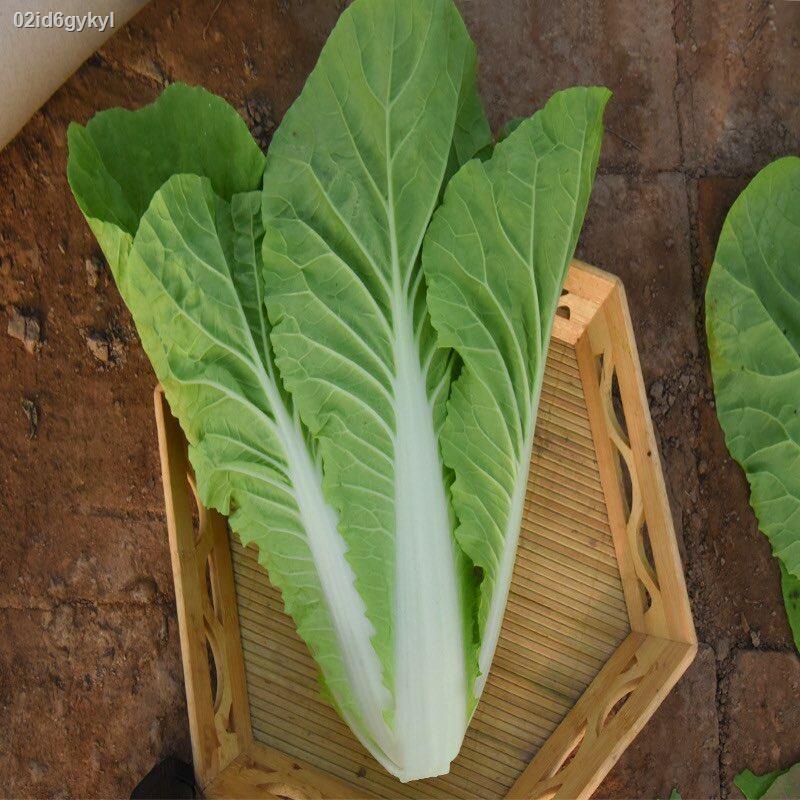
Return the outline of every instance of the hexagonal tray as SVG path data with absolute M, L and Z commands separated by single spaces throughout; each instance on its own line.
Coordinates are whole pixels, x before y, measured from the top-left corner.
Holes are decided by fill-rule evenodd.
M 501 637 L 486 689 L 449 775 L 403 785 L 374 762 L 335 713 L 319 696 L 315 666 L 252 548 L 243 548 L 229 533 L 224 518 L 199 506 L 193 493 L 185 439 L 159 388 L 155 400 L 195 769 L 207 797 L 443 797 L 588 798 L 693 659 L 697 644 L 624 291 L 617 278 L 576 261 L 571 267 L 557 312 L 546 368 L 526 504 L 515 571 Z

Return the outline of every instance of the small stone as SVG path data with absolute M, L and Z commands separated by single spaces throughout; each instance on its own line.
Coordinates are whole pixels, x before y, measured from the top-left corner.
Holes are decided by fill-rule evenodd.
M 708 470 L 708 464 L 705 460 L 701 460 L 698 465 L 698 471 L 699 475 L 703 476 L 707 474 Z
M 169 638 L 169 619 L 167 615 L 163 613 L 161 623 L 155 637 L 156 641 L 161 648 L 165 647 L 167 645 Z
M 36 437 L 38 431 L 39 421 L 39 412 L 35 401 L 31 399 L 23 397 L 21 401 L 21 405 L 24 413 L 28 421 L 28 438 L 32 440 Z
M 25 314 L 16 307 L 12 307 L 11 317 L 8 322 L 7 333 L 12 337 L 22 342 L 27 352 L 34 354 L 39 347 L 41 342 L 41 328 L 38 319 L 32 314 Z
M 157 599 L 158 593 L 158 588 L 156 582 L 152 578 L 146 577 L 141 577 L 137 579 L 127 588 L 131 599 L 135 602 L 142 604 L 152 604 Z
M 149 731 L 149 739 L 152 750 L 156 752 L 160 752 L 163 746 L 164 735 L 163 722 L 160 718 L 156 718 L 151 723 Z
M 722 637 L 715 645 L 715 651 L 717 660 L 721 662 L 726 660 L 730 653 L 730 640 L 726 637 Z
M 746 634 L 750 634 L 751 631 L 748 619 L 743 612 L 740 615 L 740 623 L 743 630 Z
M 32 782 L 37 783 L 41 781 L 45 773 L 43 766 L 38 762 L 32 759 L 29 763 L 29 774 Z
M 755 630 L 750 630 L 750 636 L 753 647 L 758 648 L 760 647 L 761 641 L 760 633 Z
M 655 402 L 659 402 L 663 399 L 664 391 L 664 383 L 660 380 L 656 380 L 651 386 L 650 390 L 651 396 Z
M 98 285 L 100 277 L 103 271 L 104 267 L 102 260 L 97 256 L 93 255 L 85 259 L 85 266 L 87 278 L 87 282 L 90 287 L 94 288 Z
M 103 336 L 96 334 L 92 334 L 86 337 L 87 345 L 90 351 L 95 358 L 102 363 L 109 363 L 111 352 L 109 343 Z
M 7 332 L 10 336 L 24 342 L 26 323 L 25 318 L 16 308 L 12 308 L 12 314 L 8 322 Z

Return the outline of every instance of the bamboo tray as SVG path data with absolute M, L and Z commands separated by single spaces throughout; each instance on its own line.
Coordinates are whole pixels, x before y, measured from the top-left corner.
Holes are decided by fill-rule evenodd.
M 318 695 L 315 667 L 251 548 L 243 548 L 229 534 L 224 517 L 198 506 L 193 493 L 185 439 L 159 388 L 155 402 L 195 771 L 206 797 L 307 799 L 364 797 L 489 798 L 585 798 L 594 790 L 694 658 L 697 644 L 624 290 L 615 277 L 575 261 L 571 267 L 559 307 L 548 356 L 527 499 L 514 578 L 499 645 L 486 689 L 449 776 L 403 785 L 383 771 Z

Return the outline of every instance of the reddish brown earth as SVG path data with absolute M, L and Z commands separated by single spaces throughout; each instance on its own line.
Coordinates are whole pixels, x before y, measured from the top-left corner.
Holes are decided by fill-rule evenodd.
M 72 77 L 0 156 L 0 518 L 0 793 L 23 797 L 125 797 L 152 764 L 170 752 L 189 759 L 190 751 L 151 402 L 153 376 L 113 283 L 90 259 L 98 250 L 65 185 L 65 127 L 111 105 L 137 106 L 149 101 L 172 79 L 204 84 L 240 108 L 264 146 L 308 73 L 343 4 L 322 0 L 154 1 Z M 579 250 L 581 257 L 620 275 L 627 286 L 702 647 L 694 665 L 597 792 L 599 797 L 665 797 L 676 786 L 685 797 L 739 796 L 730 779 L 745 766 L 760 771 L 800 761 L 799 667 L 783 613 L 776 565 L 748 507 L 746 482 L 726 452 L 714 412 L 704 339 L 702 294 L 720 225 L 736 193 L 761 165 L 799 148 L 800 3 L 680 0 L 675 5 L 629 1 L 463 0 L 460 4 L 480 51 L 480 85 L 493 125 L 538 106 L 554 89 L 576 83 L 605 83 L 614 90 L 601 169 Z M 29 337 L 28 345 L 4 333 L 8 321 Z

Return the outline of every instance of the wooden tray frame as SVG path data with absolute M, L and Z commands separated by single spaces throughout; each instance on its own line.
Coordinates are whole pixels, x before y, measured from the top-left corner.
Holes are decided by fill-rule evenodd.
M 508 798 L 588 798 L 692 661 L 698 647 L 624 289 L 616 277 L 579 262 L 572 263 L 553 329 L 553 338 L 575 346 L 631 631 L 510 789 Z M 206 797 L 251 798 L 255 797 L 316 798 L 372 797 L 364 791 L 255 741 L 251 727 L 227 525 L 223 516 L 202 507 L 194 498 L 185 437 L 171 414 L 162 390 L 156 387 L 155 406 L 195 772 Z M 617 414 L 621 403 L 624 424 Z

